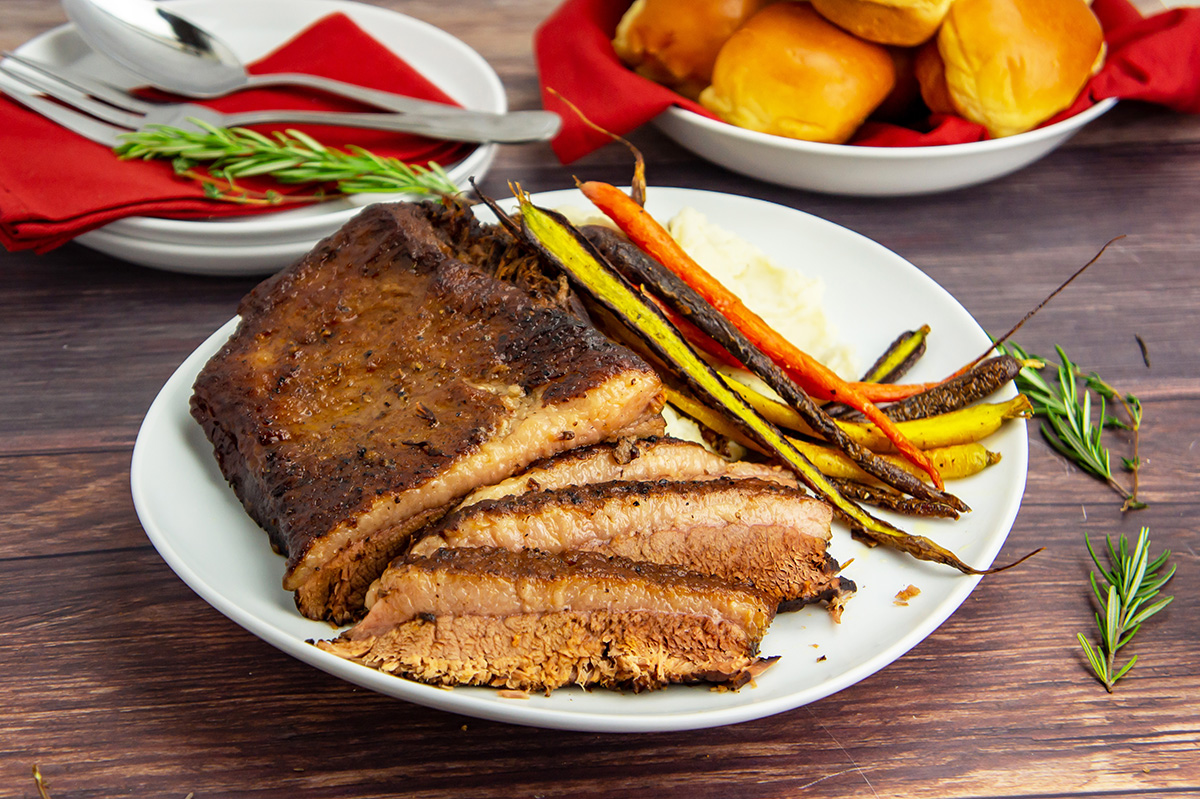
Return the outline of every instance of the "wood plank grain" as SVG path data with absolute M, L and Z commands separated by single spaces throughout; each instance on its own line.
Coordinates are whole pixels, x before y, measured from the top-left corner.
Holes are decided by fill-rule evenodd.
M 128 264 L 93 253 L 75 244 L 41 256 L 25 253 L 5 254 L 5 291 L 0 293 L 0 337 L 7 345 L 0 350 L 0 407 L 0 452 L 30 452 L 131 445 L 142 416 L 164 382 L 189 353 L 235 313 L 238 300 L 258 279 L 223 280 L 171 274 Z
M 755 196 L 813 213 L 871 237 L 908 259 L 955 295 L 988 331 L 1002 332 L 1112 236 L 1126 234 L 1090 272 L 1027 324 L 1016 340 L 1043 355 L 1060 343 L 1077 362 L 1145 401 L 1142 487 L 1151 507 L 1123 515 L 1114 494 L 1052 453 L 1032 426 L 1029 478 L 1023 504 L 1000 560 L 1049 547 L 1022 568 L 987 578 L 945 624 L 889 668 L 815 704 L 754 722 L 711 730 L 633 736 L 563 733 L 484 722 L 414 706 L 353 687 L 282 655 L 209 608 L 169 571 L 139 528 L 128 489 L 128 456 L 142 416 L 162 384 L 186 355 L 227 319 L 255 279 L 196 278 L 131 266 L 74 245 L 44 255 L 0 254 L 0 519 L 4 598 L 0 608 L 0 795 L 35 797 L 29 767 L 39 763 L 55 797 L 174 796 L 495 798 L 530 797 L 886 797 L 899 799 L 1200 796 L 1200 532 L 1200 339 L 1200 119 L 1124 102 L 1038 164 L 991 183 L 947 194 L 887 200 L 827 196 L 764 184 L 700 161 L 650 126 L 629 136 L 648 158 L 651 185 L 692 187 Z M 1083 537 L 1136 531 L 1149 525 L 1156 548 L 1170 547 L 1179 570 L 1167 592 L 1177 598 L 1130 646 L 1140 663 L 1111 696 L 1088 676 L 1074 634 L 1093 630 Z M 539 104 L 530 36 L 557 1 L 381 0 L 379 4 L 438 24 L 474 47 L 499 70 L 513 108 Z M 574 175 L 627 183 L 631 157 L 614 144 L 564 168 L 545 144 L 502 148 L 483 190 L 502 196 L 513 178 L 534 191 L 569 187 Z M 65 19 L 56 0 L 3 0 L 0 46 L 10 49 Z M 1144 364 L 1135 335 L 1146 341 L 1151 365 Z
M 122 449 L 111 451 L 0 457 L 0 485 L 5 485 L 5 535 L 0 540 L 0 562 L 10 559 L 42 558 L 64 554 L 149 547 L 149 542 L 137 521 L 129 488 L 130 451 Z
M 732 789 L 745 796 L 779 795 L 830 774 L 841 774 L 847 790 L 822 782 L 821 795 L 859 796 L 864 774 L 879 796 L 1020 796 L 1032 776 L 1045 793 L 1152 792 L 1196 785 L 1200 763 L 1194 758 L 1200 714 L 1200 679 L 1193 669 L 1200 637 L 1167 633 L 1200 610 L 1199 570 L 1184 568 L 1175 587 L 1177 602 L 1136 644 L 1144 662 L 1113 697 L 1086 678 L 1072 635 L 1089 621 L 1078 545 L 1076 558 L 1037 559 L 1028 568 L 987 579 L 952 620 L 907 656 L 873 678 L 803 710 L 716 731 L 627 737 L 529 731 L 460 718 L 363 692 L 282 656 L 217 615 L 174 578 L 153 552 L 143 550 L 20 560 L 6 564 L 7 599 L 0 620 L 7 635 L 0 644 L 0 668 L 5 672 L 3 738 L 18 744 L 15 761 L 38 759 L 72 796 L 105 796 L 128 790 L 161 796 L 173 791 L 231 795 L 255 786 L 256 795 L 285 795 L 298 789 L 335 789 L 358 796 L 384 796 L 395 779 L 420 796 L 500 796 L 513 789 L 554 796 L 593 795 L 633 796 L 651 780 L 665 791 L 693 791 L 701 781 L 714 797 Z

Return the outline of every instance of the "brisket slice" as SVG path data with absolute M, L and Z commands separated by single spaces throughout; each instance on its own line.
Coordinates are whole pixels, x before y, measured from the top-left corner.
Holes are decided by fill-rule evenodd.
M 430 557 L 394 562 L 371 590 L 369 615 L 337 639 L 316 644 L 323 649 L 389 673 L 439 685 L 474 685 L 545 691 L 570 684 L 653 689 L 671 683 L 707 681 L 740 685 L 762 667 L 756 649 L 774 614 L 771 602 L 752 589 L 732 586 L 677 569 L 581 552 L 562 556 L 533 551 L 466 549 L 439 551 Z
M 826 551 L 832 514 L 829 506 L 794 489 L 758 480 L 721 478 L 705 481 L 608 482 L 512 496 L 480 502 L 450 514 L 419 538 L 410 549 L 411 556 L 428 556 L 440 548 L 499 547 L 511 550 L 534 549 L 550 552 L 592 551 L 641 561 L 676 566 L 729 581 L 748 584 L 792 608 L 819 601 L 829 601 L 837 613 L 845 596 L 854 590 L 854 583 L 839 576 L 840 566 Z
M 495 499 L 528 491 L 553 490 L 570 486 L 612 481 L 677 480 L 706 480 L 721 477 L 752 477 L 795 487 L 797 482 L 793 474 L 779 467 L 742 461 L 730 462 L 695 443 L 668 437 L 655 437 L 641 440 L 629 439 L 570 450 L 534 464 L 523 472 L 494 485 L 481 487 L 473 492 L 458 505 L 460 509 L 486 499 Z
M 448 255 L 424 207 L 401 203 L 369 207 L 295 265 L 261 283 L 241 302 L 239 328 L 197 377 L 190 407 L 213 445 L 220 468 L 250 515 L 269 533 L 273 546 L 288 557 L 284 587 L 294 592 L 303 615 L 341 623 L 361 615 L 365 589 L 407 544 L 410 532 L 437 518 L 475 487 L 493 483 L 562 450 L 605 440 L 657 413 L 661 406 L 661 382 L 645 362 L 570 314 L 532 301 L 526 293 Z

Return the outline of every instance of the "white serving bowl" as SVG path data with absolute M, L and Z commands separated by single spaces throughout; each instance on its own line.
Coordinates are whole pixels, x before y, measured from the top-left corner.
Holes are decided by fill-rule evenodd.
M 655 125 L 676 142 L 706 159 L 739 173 L 777 184 L 824 193 L 864 196 L 900 196 L 942 192 L 982 183 L 1021 169 L 1048 154 L 1093 120 L 1110 110 L 1117 101 L 1109 98 L 1065 120 L 1021 134 L 979 142 L 922 147 L 876 147 L 808 142 L 740 128 L 678 107 L 669 108 L 654 120 Z

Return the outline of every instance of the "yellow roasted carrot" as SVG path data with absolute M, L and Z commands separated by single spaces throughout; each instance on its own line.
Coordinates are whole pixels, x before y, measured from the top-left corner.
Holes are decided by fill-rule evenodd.
M 991 452 L 978 442 L 973 442 L 951 446 L 924 450 L 925 454 L 937 467 L 946 480 L 962 479 L 973 475 L 998 462 L 1001 457 L 999 453 Z M 864 472 L 852 461 L 835 449 L 793 439 L 792 443 L 824 474 L 830 477 L 853 480 L 868 483 L 878 483 L 875 479 Z M 924 474 L 913 468 L 906 460 L 893 456 L 883 456 L 888 460 L 924 479 Z
M 976 442 L 999 430 L 1005 420 L 1021 417 L 1027 418 L 1032 415 L 1032 407 L 1028 398 L 1020 394 L 1006 402 L 978 404 L 928 418 L 896 423 L 906 436 L 925 452 L 932 449 Z M 869 423 L 838 422 L 852 439 L 876 452 L 889 452 L 894 451 L 889 440 L 879 430 Z
M 924 452 L 937 466 L 944 478 L 950 480 L 968 477 L 999 461 L 1001 455 L 990 451 L 976 441 L 928 449 Z M 871 483 L 879 482 L 863 471 L 850 459 L 836 449 L 788 437 L 788 441 L 810 461 L 820 472 L 828 477 Z M 720 415 L 686 394 L 667 386 L 666 399 L 670 404 L 715 432 L 763 454 L 767 454 L 761 446 L 743 434 Z M 893 456 L 883 456 L 890 462 L 925 480 L 925 474 L 904 459 Z
M 896 423 L 898 427 L 910 441 L 924 451 L 937 448 L 978 441 L 998 430 L 1004 421 L 1019 417 L 1029 417 L 1032 413 L 1032 407 L 1027 397 L 1019 395 L 1005 402 L 979 404 L 931 417 Z M 763 395 L 753 388 L 730 379 L 731 387 L 762 415 L 776 425 L 808 435 L 815 435 L 811 429 L 793 409 L 783 403 Z M 835 421 L 851 440 L 875 452 L 893 452 L 894 448 L 891 441 L 871 423 Z

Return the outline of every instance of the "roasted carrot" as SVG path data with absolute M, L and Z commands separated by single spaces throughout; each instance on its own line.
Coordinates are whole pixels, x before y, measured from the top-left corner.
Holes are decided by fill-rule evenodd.
M 1094 257 L 1077 270 L 1003 335 L 996 339 L 991 347 L 941 381 L 923 384 L 898 385 L 863 383 L 851 383 L 861 394 L 874 402 L 897 402 L 906 400 L 918 393 L 933 389 L 961 378 L 975 370 L 1002 344 L 1014 334 L 1037 312 L 1100 259 L 1109 246 L 1125 237 L 1121 235 L 1107 242 Z
M 908 497 L 891 489 L 843 479 L 831 478 L 831 482 L 836 486 L 841 494 L 860 503 L 869 504 L 906 515 L 953 519 L 958 517 L 958 513 L 948 506 L 933 502 Z
M 710 402 L 728 412 L 728 420 L 743 433 L 767 449 L 795 472 L 800 481 L 833 506 L 854 529 L 878 542 L 922 559 L 948 565 L 970 575 L 995 571 L 974 569 L 934 541 L 919 535 L 907 533 L 884 520 L 872 516 L 855 503 L 842 497 L 824 475 L 803 457 L 782 432 L 746 404 L 705 361 L 700 358 L 655 306 L 600 258 L 594 248 L 563 217 L 534 205 L 520 192 L 522 226 L 528 241 L 570 277 L 575 285 L 627 324 L 630 333 L 641 339 L 671 371 L 673 375 Z
M 643 289 L 643 293 L 650 297 L 677 327 L 687 340 L 720 363 L 735 368 L 746 368 L 740 362 L 715 340 L 686 318 L 655 298 Z M 880 383 L 873 381 L 848 381 L 850 385 L 872 402 L 895 402 L 902 401 L 941 385 L 942 381 L 911 384 Z M 604 250 L 603 239 L 596 237 L 596 233 L 602 230 L 605 235 L 610 232 L 609 227 L 595 230 L 584 228 L 585 236 Z M 960 370 L 945 380 L 955 377 L 966 370 Z M 928 332 L 928 327 L 919 332 Z
M 897 426 L 905 436 L 923 451 L 977 441 L 997 431 L 1005 420 L 1033 415 L 1028 397 L 1018 394 L 1015 398 L 999 403 L 981 403 L 918 419 L 897 421 Z M 762 415 L 777 426 L 811 436 L 817 435 L 797 412 L 786 404 L 773 399 L 731 377 L 728 384 Z M 890 441 L 869 423 L 835 420 L 840 429 L 853 441 L 875 452 L 888 452 L 894 449 Z
M 930 326 L 924 325 L 917 330 L 905 332 L 899 335 L 885 351 L 866 372 L 860 380 L 867 383 L 894 383 L 924 354 L 926 347 L 926 340 L 931 330 Z
M 905 458 L 926 473 L 940 491 L 945 484 L 932 461 L 905 437 L 887 417 L 853 385 L 785 339 L 691 258 L 653 217 L 624 192 L 610 184 L 592 181 L 580 184 L 579 189 L 636 244 L 687 283 L 732 323 L 815 399 L 841 402 L 861 412 L 883 432 Z
M 897 402 L 905 400 L 942 385 L 945 381 L 911 384 L 885 384 L 870 382 L 848 381 L 847 384 L 872 403 L 881 402 Z M 687 340 L 721 363 L 736 368 L 745 368 L 717 342 L 683 317 L 659 304 L 670 320 L 679 326 L 681 331 Z M 960 374 L 956 372 L 946 380 L 952 379 Z M 795 380 L 795 375 L 789 374 Z
M 655 303 L 663 311 L 689 342 L 710 356 L 717 362 L 733 368 L 746 368 L 741 363 L 717 342 L 684 317 L 659 301 Z M 848 381 L 848 385 L 855 389 L 871 402 L 896 402 L 905 400 L 941 385 L 944 381 L 913 384 L 884 384 L 872 382 Z M 945 380 L 949 380 L 959 375 L 957 371 Z
M 749 338 L 682 279 L 622 236 L 593 226 L 581 232 L 616 272 L 638 287 L 659 306 L 665 306 L 689 321 L 720 347 L 716 353 L 718 361 L 724 360 L 721 350 L 759 378 L 774 391 L 804 420 L 814 433 L 847 454 L 865 471 L 891 486 L 915 497 L 948 505 L 962 512 L 969 511 L 968 506 L 956 497 L 917 479 L 910 473 L 887 462 L 853 441 L 821 410 L 810 396 L 772 360 L 752 343 Z
M 927 449 L 926 453 L 936 464 L 946 479 L 964 479 L 1000 461 L 1000 454 L 988 451 L 981 443 L 973 441 Z M 830 478 L 847 479 L 863 482 L 876 481 L 843 453 L 835 449 L 788 436 L 787 440 L 823 474 Z M 682 412 L 721 435 L 731 439 L 753 450 L 767 455 L 771 453 L 715 412 L 668 385 L 666 389 L 667 401 Z M 921 473 L 902 460 L 884 455 L 899 468 L 908 469 L 920 476 Z
M 887 406 L 885 412 L 891 420 L 898 422 L 940 415 L 966 406 L 993 393 L 1014 379 L 1024 364 L 1010 355 L 1004 354 L 988 359 L 976 365 L 965 373 L 952 377 L 928 390 Z M 857 414 L 840 417 L 844 420 L 852 420 Z
M 744 369 L 745 367 L 719 343 L 686 318 L 665 304 L 653 298 L 651 294 L 643 288 L 643 293 L 651 298 L 672 324 L 676 326 L 687 341 L 709 356 L 716 362 L 734 369 Z

